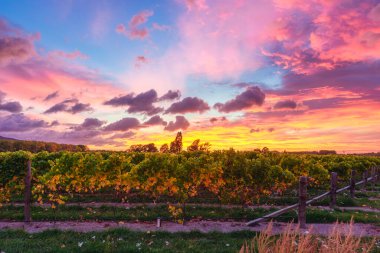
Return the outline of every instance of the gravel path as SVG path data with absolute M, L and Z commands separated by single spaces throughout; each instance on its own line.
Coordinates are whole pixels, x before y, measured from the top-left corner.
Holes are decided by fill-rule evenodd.
M 74 222 L 69 221 L 65 222 L 32 222 L 28 224 L 21 222 L 0 222 L 0 230 L 13 229 L 22 229 L 29 233 L 36 233 L 51 229 L 55 229 L 67 231 L 68 230 L 80 232 L 101 231 L 114 228 L 124 228 L 136 231 L 156 231 L 179 232 L 188 232 L 193 231 L 208 232 L 217 231 L 226 233 L 236 231 L 248 230 L 253 231 L 262 231 L 266 227 L 268 223 L 261 223 L 260 225 L 252 227 L 248 227 L 242 222 L 228 222 L 206 221 L 192 221 L 188 222 L 184 225 L 172 222 L 164 222 L 161 228 L 157 228 L 155 222 Z M 353 234 L 359 236 L 380 236 L 380 227 L 368 224 L 360 224 L 358 223 L 353 225 Z M 324 235 L 328 235 L 333 228 L 335 224 L 308 224 L 308 228 L 302 231 L 307 231 L 313 234 Z M 286 227 L 287 223 L 275 222 L 273 228 L 273 233 L 280 233 Z M 346 234 L 349 230 L 349 224 L 338 224 L 342 232 Z M 296 223 L 292 226 L 296 227 Z

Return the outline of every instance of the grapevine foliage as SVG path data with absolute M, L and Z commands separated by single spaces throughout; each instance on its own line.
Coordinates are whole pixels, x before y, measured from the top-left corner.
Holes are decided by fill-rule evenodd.
M 12 201 L 13 196 L 22 196 L 24 187 L 23 182 L 25 175 L 27 161 L 32 159 L 33 187 L 33 196 L 35 201 L 52 203 L 52 207 L 65 203 L 73 194 L 112 192 L 122 201 L 127 201 L 131 194 L 143 194 L 156 201 L 165 196 L 175 200 L 179 205 L 168 205 L 174 217 L 184 215 L 185 204 L 191 199 L 197 198 L 200 193 L 207 192 L 216 198 L 222 203 L 234 203 L 249 204 L 263 196 L 275 193 L 280 194 L 289 189 L 293 189 L 297 186 L 299 176 L 309 176 L 311 186 L 327 189 L 329 184 L 329 174 L 333 171 L 337 172 L 340 180 L 349 180 L 351 170 L 356 169 L 359 174 L 370 167 L 380 164 L 380 158 L 376 157 L 348 155 L 304 155 L 272 152 L 242 151 L 229 150 L 225 151 L 203 151 L 196 149 L 190 152 L 182 151 L 177 147 L 178 153 L 102 152 L 41 152 L 33 154 L 24 151 L 12 152 L 0 152 L 0 203 Z

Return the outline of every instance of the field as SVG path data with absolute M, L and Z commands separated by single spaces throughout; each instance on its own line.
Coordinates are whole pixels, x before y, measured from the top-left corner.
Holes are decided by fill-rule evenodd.
M 363 175 L 371 176 L 369 169 L 380 165 L 380 157 L 345 155 L 306 155 L 271 152 L 239 152 L 230 150 L 207 152 L 201 151 L 176 153 L 108 152 L 59 152 L 55 153 L 41 152 L 33 154 L 24 151 L 0 153 L 0 229 L 0 249 L 7 252 L 73 252 L 237 252 L 245 242 L 253 238 L 257 232 L 263 230 L 267 223 L 254 227 L 245 226 L 245 222 L 258 218 L 289 205 L 298 203 L 298 180 L 300 176 L 308 176 L 308 198 L 330 190 L 330 172 L 338 172 L 338 188 L 350 184 L 352 170 L 356 170 L 356 181 L 361 180 Z M 337 195 L 337 207 L 329 209 L 329 198 L 318 200 L 306 209 L 306 220 L 308 224 L 314 224 L 316 236 L 327 236 L 336 221 L 349 223 L 352 219 L 355 223 L 353 232 L 355 236 L 364 235 L 364 245 L 379 235 L 380 217 L 380 184 L 376 180 L 357 187 L 353 199 L 347 191 Z M 24 205 L 25 177 L 29 160 L 31 161 L 32 177 L 32 202 L 31 213 L 33 222 L 24 224 Z M 298 215 L 295 209 L 274 218 L 278 233 L 283 232 L 285 222 L 297 222 Z M 162 228 L 156 228 L 157 217 L 162 221 Z M 16 230 L 24 228 L 27 232 Z M 373 252 L 379 249 L 375 245 Z

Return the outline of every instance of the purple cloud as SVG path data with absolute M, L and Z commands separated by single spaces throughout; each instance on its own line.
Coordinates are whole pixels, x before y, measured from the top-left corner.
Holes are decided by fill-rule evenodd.
M 171 131 L 175 131 L 180 129 L 185 130 L 190 126 L 190 124 L 184 116 L 176 116 L 176 118 L 175 122 L 171 121 L 169 123 L 164 129 L 164 130 Z
M 47 127 L 50 125 L 48 123 L 43 120 L 38 120 L 27 118 L 24 114 L 20 113 L 18 114 L 12 114 L 7 116 L 1 117 L 0 118 L 0 131 L 9 132 L 20 132 L 29 131 L 38 128 L 42 128 Z
M 1 103 L 0 106 L 0 112 L 1 110 L 3 111 L 7 111 L 13 113 L 18 113 L 22 111 L 22 107 L 20 103 L 18 102 L 7 102 L 5 103 Z
M 140 127 L 140 122 L 135 118 L 124 118 L 120 120 L 115 122 L 108 125 L 104 128 L 104 131 L 127 131 L 131 129 L 136 129 Z
M 130 131 L 123 133 L 118 133 L 113 135 L 110 139 L 126 138 L 129 138 L 135 135 L 135 133 Z
M 369 94 L 373 92 L 375 87 L 379 87 L 380 73 L 380 61 L 371 61 L 367 62 L 360 62 L 343 64 L 332 70 L 322 70 L 309 74 L 303 74 L 289 73 L 283 77 L 283 89 L 288 90 L 294 94 L 298 93 L 299 89 L 316 88 L 323 86 L 340 87 L 344 89 L 362 93 L 363 92 Z
M 48 101 L 57 97 L 58 97 L 59 93 L 59 91 L 56 91 L 52 93 L 47 95 L 44 99 L 44 101 Z
M 69 112 L 73 114 L 74 114 L 86 111 L 93 111 L 93 110 L 90 105 L 91 104 L 77 103 L 75 104 L 68 109 L 67 112 Z
M 168 92 L 159 98 L 159 101 L 170 100 L 179 99 L 181 96 L 181 94 L 179 90 L 174 91 L 170 90 Z
M 80 130 L 97 129 L 106 123 L 106 121 L 102 121 L 96 118 L 86 118 L 83 123 L 75 127 L 73 129 Z
M 35 54 L 35 50 L 33 44 L 32 36 L 28 36 L 17 29 L 9 25 L 5 20 L 0 18 L 0 65 L 15 62 L 22 62 L 30 58 Z
M 277 102 L 274 106 L 274 109 L 295 109 L 297 107 L 297 103 L 295 101 L 291 100 L 283 100 L 285 101 L 281 101 Z
M 264 102 L 265 98 L 265 94 L 263 93 L 259 87 L 255 86 L 253 87 L 249 87 L 242 93 L 236 96 L 234 99 L 230 100 L 225 103 L 217 103 L 213 106 L 220 112 L 224 112 L 227 113 L 240 110 L 249 108 L 254 105 L 256 105 L 261 106 Z
M 108 105 L 116 107 L 121 106 L 129 106 L 128 110 L 126 110 L 130 113 L 144 113 L 148 115 L 153 115 L 163 111 L 163 108 L 156 107 L 152 104 L 158 100 L 157 93 L 154 89 L 139 94 L 135 96 L 133 95 L 135 94 L 129 94 L 122 96 L 116 97 L 103 103 L 106 105 Z
M 220 118 L 214 117 L 210 118 L 210 122 L 213 123 L 217 122 L 218 121 L 222 121 L 220 122 L 225 121 L 227 121 L 227 119 L 224 115 L 223 117 L 218 117 Z
M 76 99 L 67 99 L 55 105 L 54 105 L 44 112 L 44 114 L 48 114 L 62 112 L 67 112 L 73 114 L 74 114 L 87 111 L 91 111 L 94 109 L 88 104 L 81 103 Z
M 158 125 L 162 125 L 166 126 L 167 124 L 167 122 L 163 120 L 160 116 L 157 115 L 150 118 L 150 119 L 145 122 L 144 121 L 144 125 L 149 126 Z
M 61 103 L 56 104 L 48 109 L 43 113 L 46 114 L 55 113 L 65 111 L 67 110 L 67 106 L 66 103 L 61 102 Z
M 187 97 L 180 101 L 172 104 L 165 112 L 165 114 L 188 113 L 192 113 L 197 112 L 202 113 L 210 109 L 209 105 L 204 101 L 203 100 L 196 97 Z
M 19 102 L 3 102 L 4 97 L 5 99 L 6 94 L 4 92 L 0 91 L 0 111 L 5 111 L 13 113 L 17 113 L 21 112 L 23 108 Z

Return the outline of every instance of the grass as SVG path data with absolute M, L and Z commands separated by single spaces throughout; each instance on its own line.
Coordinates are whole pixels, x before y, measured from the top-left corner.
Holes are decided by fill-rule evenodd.
M 159 232 L 152 231 L 148 232 L 140 232 L 123 229 L 114 229 L 106 231 L 82 233 L 78 232 L 51 230 L 33 234 L 29 234 L 23 231 L 12 230 L 0 231 L 0 252 L 13 253 L 19 252 L 28 253 L 36 253 L 55 252 L 59 253 L 70 252 L 146 252 L 162 253 L 171 252 L 196 253 L 200 252 L 219 253 L 239 252 L 243 244 L 258 235 L 258 233 L 249 231 L 242 231 L 230 233 L 226 233 L 214 232 L 210 233 L 192 232 L 181 232 L 177 233 Z M 378 241 L 373 252 L 380 252 L 378 246 Z M 373 240 L 370 238 L 361 238 L 367 243 Z M 336 252 L 354 252 L 347 249 L 343 251 L 333 251 Z M 316 237 L 323 240 L 327 238 Z M 275 239 L 280 238 L 275 235 Z M 267 251 L 268 253 L 275 251 Z
M 373 213 L 357 211 L 347 211 L 337 210 L 337 209 L 333 211 L 316 209 L 307 209 L 306 215 L 306 219 L 308 223 L 333 223 L 337 221 L 344 222 L 350 222 L 351 218 L 352 218 L 354 222 L 359 223 L 365 223 L 369 224 L 380 225 L 380 213 Z M 297 214 L 295 211 L 291 211 L 280 216 L 274 220 L 281 221 L 285 221 L 287 222 L 293 220 L 297 223 Z
M 78 206 L 61 206 L 57 209 L 37 207 L 32 207 L 32 219 L 35 221 L 53 221 L 74 220 L 83 221 L 87 220 L 120 221 L 120 220 L 127 221 L 153 221 L 160 217 L 165 220 L 173 220 L 166 206 L 159 205 L 155 207 L 150 207 L 142 206 L 130 208 L 103 206 L 99 208 L 89 208 Z M 232 208 L 202 207 L 186 207 L 187 219 L 228 220 L 244 221 L 258 218 L 276 209 L 267 210 L 260 208 L 253 209 L 245 208 Z M 311 223 L 329 223 L 337 221 L 349 222 L 352 216 L 355 222 L 364 223 L 372 223 L 380 226 L 380 213 L 355 211 L 329 210 L 323 210 L 307 208 L 307 221 Z M 5 206 L 0 209 L 0 220 L 23 220 L 23 208 L 19 206 Z M 295 211 L 292 211 L 275 218 L 279 221 L 286 221 L 297 220 L 297 215 Z
M 248 243 L 244 243 L 239 253 L 321 253 L 335 253 L 339 252 L 354 253 L 360 252 L 365 253 L 375 252 L 378 251 L 378 243 L 375 238 L 369 239 L 371 238 L 356 237 L 352 235 L 353 227 L 353 223 L 351 220 L 348 233 L 343 237 L 341 229 L 337 224 L 335 226 L 328 236 L 322 237 L 315 236 L 309 233 L 302 233 L 299 228 L 293 229 L 290 223 L 281 234 L 276 236 L 272 235 L 273 224 L 269 223 L 268 227 Z
M 103 206 L 99 208 L 89 208 L 78 206 L 61 206 L 56 209 L 39 207 L 32 206 L 32 217 L 34 221 L 83 220 L 113 220 L 136 221 L 152 221 L 160 217 L 165 220 L 172 220 L 171 215 L 168 210 L 167 206 L 161 205 L 154 207 L 148 207 L 142 206 L 130 208 Z M 187 218 L 194 219 L 204 219 L 223 220 L 227 219 L 240 220 L 254 219 L 262 216 L 269 211 L 261 208 L 252 209 L 244 208 L 229 208 L 225 209 L 212 207 L 189 207 L 186 208 Z M 0 209 L 0 220 L 23 220 L 23 207 L 17 206 L 5 206 Z
M 101 232 L 80 233 L 76 232 L 64 232 L 52 230 L 34 234 L 28 234 L 22 231 L 0 231 L 0 250 L 9 253 L 18 252 L 29 253 L 58 252 L 56 253 L 71 252 L 153 252 L 157 253 L 162 252 L 189 252 L 193 253 L 200 252 L 213 252 L 217 253 L 238 252 L 242 244 L 256 235 L 255 232 L 244 231 L 231 233 L 208 233 L 192 232 L 186 233 L 148 232 L 136 232 L 123 229 L 109 230 L 111 231 Z
M 378 192 L 358 192 L 354 195 L 357 197 L 353 199 L 346 193 L 341 194 L 337 196 L 337 205 L 343 207 L 363 207 L 363 206 L 367 207 L 376 208 L 380 209 L 380 199 L 374 200 L 368 198 L 375 197 L 380 197 Z M 260 204 L 273 205 L 279 205 L 284 206 L 292 204 L 296 204 L 298 201 L 298 197 L 292 196 L 294 197 L 288 196 L 285 196 L 277 198 L 263 198 L 260 202 Z M 313 206 L 329 206 L 329 199 L 328 197 L 321 200 L 312 203 Z M 308 195 L 311 196 L 316 196 L 314 195 Z

